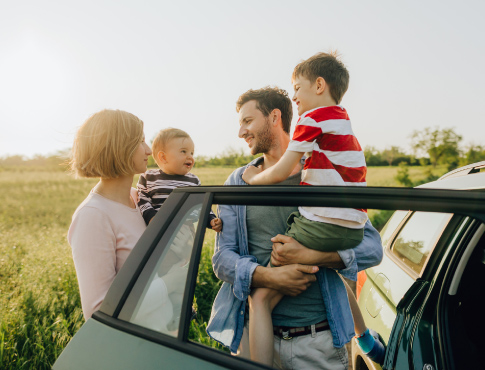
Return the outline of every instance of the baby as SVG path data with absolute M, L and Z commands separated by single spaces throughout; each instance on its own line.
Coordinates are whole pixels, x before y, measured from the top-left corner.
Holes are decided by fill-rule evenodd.
M 159 168 L 160 169 L 151 169 L 140 176 L 137 186 L 139 197 L 138 206 L 147 225 L 155 215 L 174 188 L 189 186 L 200 186 L 200 179 L 189 171 L 194 167 L 194 144 L 191 138 L 185 131 L 174 128 L 167 128 L 158 133 L 152 144 L 153 157 Z M 211 212 L 208 227 L 217 232 L 222 231 L 222 221 Z

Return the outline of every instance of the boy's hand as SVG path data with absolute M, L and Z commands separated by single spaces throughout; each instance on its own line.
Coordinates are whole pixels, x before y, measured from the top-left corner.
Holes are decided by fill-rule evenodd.
M 210 224 L 212 228 L 215 232 L 220 232 L 222 229 L 222 220 L 219 218 L 215 218 L 210 221 Z
M 262 172 L 262 168 L 253 166 L 248 166 L 244 172 L 242 176 L 243 180 L 247 183 L 251 185 L 251 182 L 253 178 L 257 175 Z

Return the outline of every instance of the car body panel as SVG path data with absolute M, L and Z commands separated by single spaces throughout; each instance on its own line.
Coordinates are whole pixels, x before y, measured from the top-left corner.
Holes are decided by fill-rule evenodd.
M 457 258 L 460 258 L 460 248 L 467 245 L 483 220 L 480 216 L 476 222 L 471 218 L 454 215 L 449 221 L 447 226 L 439 235 L 439 240 L 433 249 L 421 273 L 410 272 L 389 249 L 392 241 L 404 226 L 406 221 L 392 224 L 393 231 L 387 231 L 387 235 L 392 235 L 385 247 L 384 259 L 380 265 L 366 270 L 367 278 L 360 291 L 359 305 L 367 325 L 381 334 L 387 346 L 386 358 L 383 365 L 383 369 L 435 369 L 448 368 L 450 356 L 445 349 L 446 341 L 443 333 L 445 329 L 439 304 L 449 292 L 444 290 L 443 284 L 448 274 L 453 274 Z M 478 171 L 485 168 L 485 161 L 452 172 L 443 176 L 440 180 L 419 186 L 418 189 L 444 189 L 479 191 L 485 190 L 485 173 Z M 352 340 L 353 370 L 365 369 L 378 370 L 382 367 L 373 362 L 362 353 L 356 342 Z M 374 318 L 367 308 L 384 303 L 378 314 Z M 382 284 L 382 275 L 389 279 L 390 288 Z M 392 330 L 389 329 L 389 322 L 393 322 Z M 387 297 L 388 301 L 382 300 L 383 296 Z M 478 216 L 472 212 L 470 216 Z

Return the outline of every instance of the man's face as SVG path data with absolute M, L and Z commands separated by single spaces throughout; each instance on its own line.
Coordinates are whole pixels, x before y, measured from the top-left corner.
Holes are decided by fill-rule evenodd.
M 255 100 L 251 100 L 242 106 L 239 112 L 239 116 L 240 128 L 238 136 L 246 141 L 250 149 L 251 154 L 253 155 L 261 153 L 267 153 L 272 148 L 274 140 L 269 120 L 257 107 L 257 103 Z
M 292 81 L 294 89 L 294 95 L 292 99 L 297 105 L 298 111 L 299 116 L 306 112 L 319 106 L 319 102 L 315 100 L 317 97 L 315 84 L 308 79 L 302 76 L 298 76 Z

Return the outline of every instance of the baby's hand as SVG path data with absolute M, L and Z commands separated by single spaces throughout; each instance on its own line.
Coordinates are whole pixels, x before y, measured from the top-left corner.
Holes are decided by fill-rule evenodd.
M 253 166 L 248 166 L 244 172 L 242 176 L 243 179 L 246 183 L 251 184 L 252 179 L 257 175 L 262 172 L 262 168 Z
M 222 229 L 222 220 L 219 218 L 215 218 L 210 221 L 210 224 L 212 228 L 215 232 L 220 232 Z

